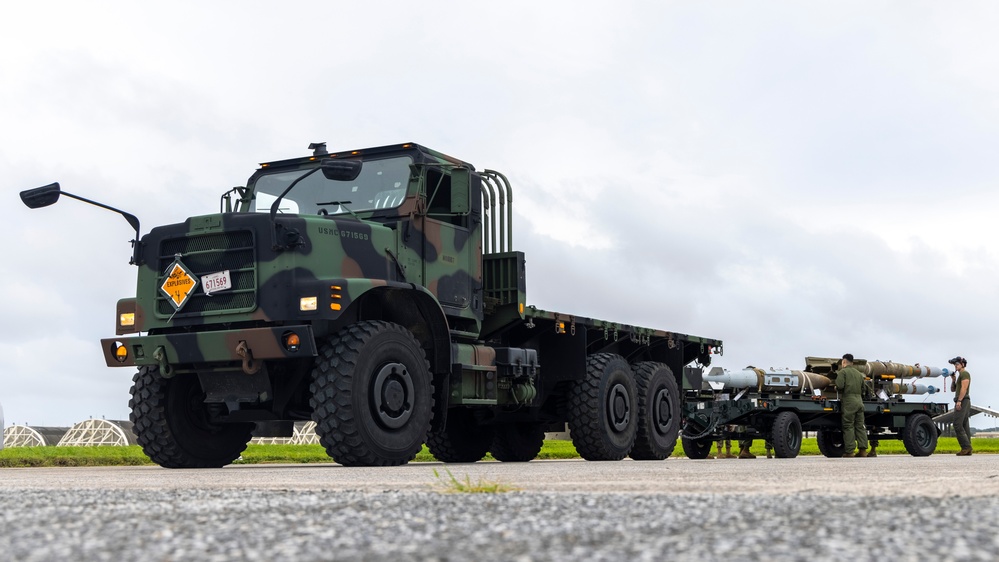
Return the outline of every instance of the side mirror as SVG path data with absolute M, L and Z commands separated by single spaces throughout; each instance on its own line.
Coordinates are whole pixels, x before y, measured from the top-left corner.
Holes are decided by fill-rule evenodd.
M 322 172 L 326 179 L 334 181 L 354 181 L 358 176 L 362 167 L 362 162 L 354 160 L 344 160 L 324 159 L 320 165 Z
M 26 206 L 33 209 L 49 206 L 57 202 L 62 195 L 117 213 L 123 216 L 128 223 L 135 231 L 135 237 L 132 241 L 133 254 L 129 264 L 140 265 L 144 262 L 141 261 L 140 225 L 139 220 L 133 215 L 110 206 L 66 192 L 61 191 L 60 184 L 56 182 L 48 185 L 20 192 L 20 197 Z
M 61 194 L 60 184 L 58 182 L 32 189 L 26 190 L 20 192 L 20 197 L 23 203 L 29 208 L 34 209 L 50 206 L 58 201 Z

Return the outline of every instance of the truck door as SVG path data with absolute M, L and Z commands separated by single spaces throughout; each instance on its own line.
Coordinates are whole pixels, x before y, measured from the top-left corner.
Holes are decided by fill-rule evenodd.
M 427 215 L 424 225 L 424 273 L 425 285 L 438 299 L 443 306 L 465 310 L 470 305 L 475 278 L 480 269 L 474 262 L 476 242 L 471 234 L 469 222 L 468 170 L 452 171 L 460 177 L 459 181 L 452 182 L 452 175 L 431 167 L 427 173 Z

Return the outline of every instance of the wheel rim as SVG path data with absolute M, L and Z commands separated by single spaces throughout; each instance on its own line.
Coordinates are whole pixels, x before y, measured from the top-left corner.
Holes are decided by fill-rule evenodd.
M 673 417 L 672 406 L 669 396 L 669 392 L 665 388 L 659 390 L 656 394 L 652 405 L 653 419 L 657 432 L 661 434 L 665 434 L 669 432 Z
M 406 366 L 400 363 L 388 363 L 380 369 L 373 382 L 372 395 L 374 399 L 378 421 L 387 428 L 396 429 L 403 427 L 413 414 L 413 406 L 414 386 L 412 378 Z
M 786 439 L 786 443 L 789 449 L 793 450 L 797 449 L 800 445 L 800 428 L 795 424 L 791 424 L 789 427 L 788 434 Z
M 917 427 L 914 435 L 916 443 L 923 448 L 929 448 L 931 445 L 932 437 L 926 423 L 920 423 Z
M 607 405 L 607 411 L 608 419 L 612 428 L 616 431 L 621 432 L 627 428 L 630 420 L 631 406 L 631 401 L 627 389 L 624 385 L 619 383 L 614 385 L 608 394 Z

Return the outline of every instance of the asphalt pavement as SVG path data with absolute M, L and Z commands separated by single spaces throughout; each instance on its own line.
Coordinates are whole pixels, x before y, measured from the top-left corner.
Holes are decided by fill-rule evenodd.
M 0 469 L 0 558 L 19 561 L 82 560 L 784 560 L 995 560 L 999 551 L 999 455 L 936 455 L 928 457 L 884 456 L 872 459 L 828 459 L 820 457 L 705 460 L 671 459 L 659 462 L 534 461 L 530 463 L 418 464 L 389 468 L 347 468 L 336 465 L 244 465 L 215 470 L 174 470 L 141 467 Z M 505 485 L 515 491 L 487 494 L 453 493 L 446 471 L 462 482 Z

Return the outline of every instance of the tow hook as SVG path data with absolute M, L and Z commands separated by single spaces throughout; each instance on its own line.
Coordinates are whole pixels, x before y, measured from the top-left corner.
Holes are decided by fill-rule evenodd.
M 153 353 L 153 358 L 158 362 L 159 372 L 162 377 L 168 379 L 174 376 L 173 368 L 168 364 L 165 349 L 163 346 L 159 346 Z
M 247 345 L 245 340 L 240 340 L 236 348 L 236 352 L 242 359 L 242 369 L 245 374 L 256 374 L 260 369 L 260 363 L 254 360 L 252 352 Z

